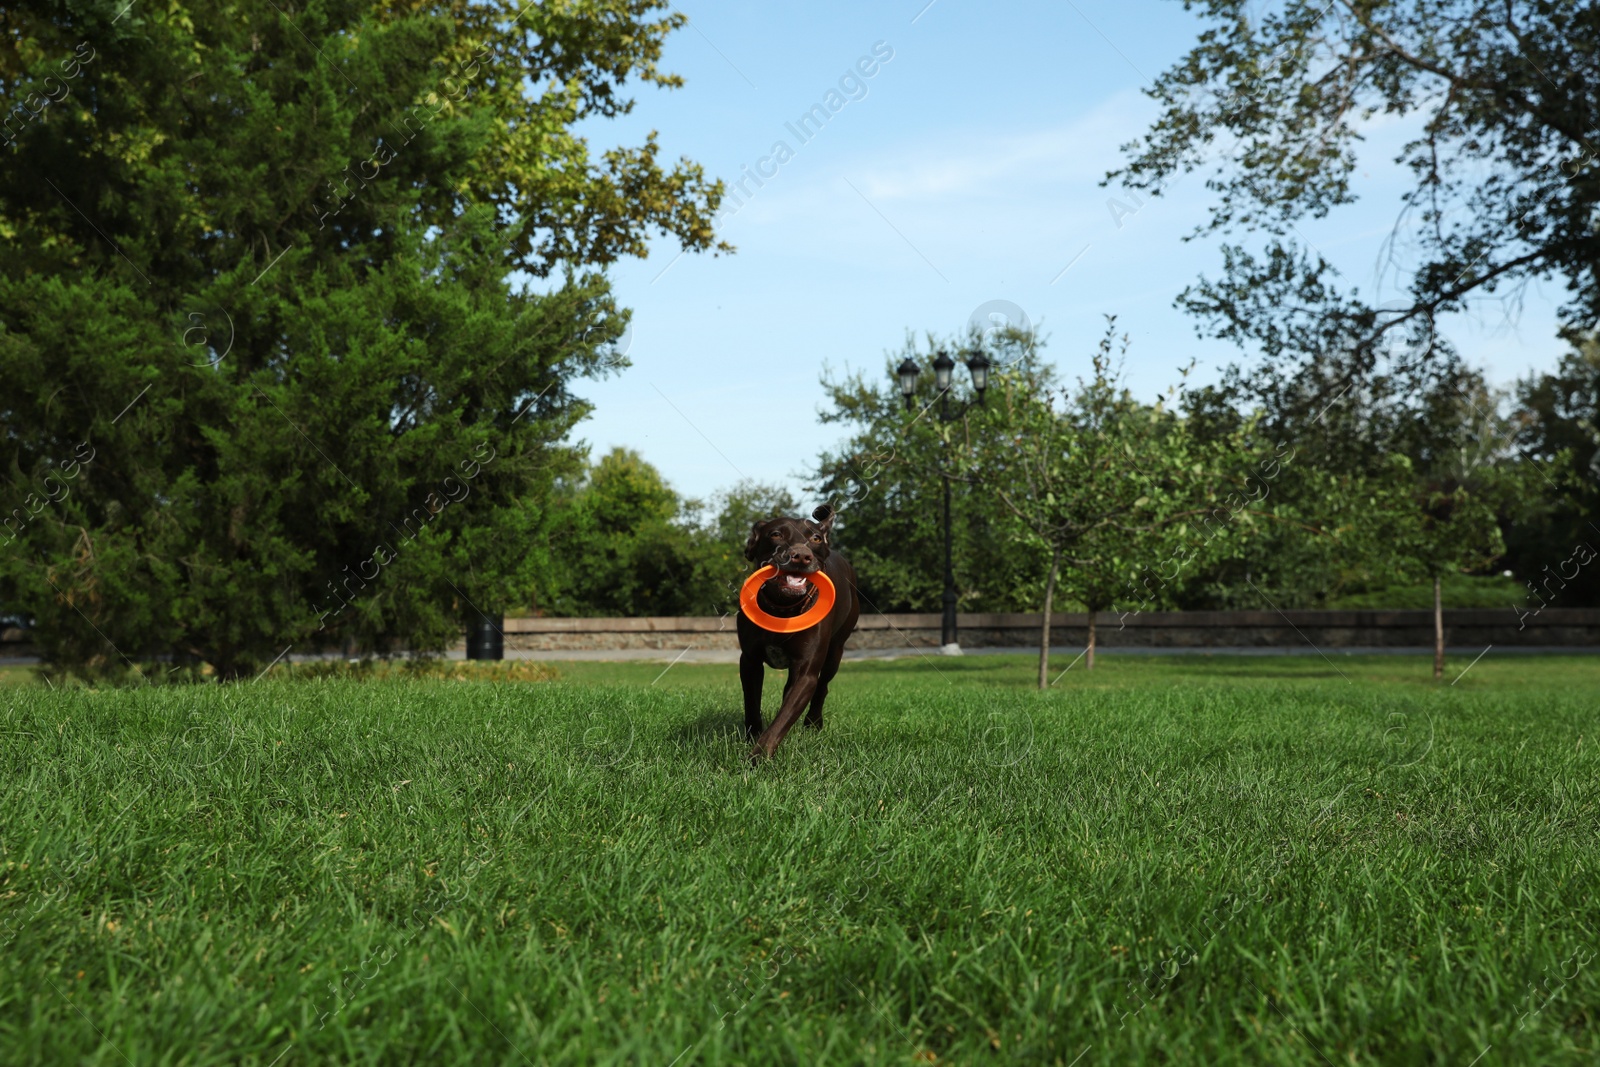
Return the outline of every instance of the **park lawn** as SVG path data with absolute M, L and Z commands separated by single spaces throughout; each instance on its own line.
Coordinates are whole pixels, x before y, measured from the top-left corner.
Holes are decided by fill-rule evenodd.
M 747 768 L 732 666 L 562 663 L 554 683 L 303 680 L 107 691 L 12 685 L 1 692 L 0 1062 L 169 1063 L 741 1063 L 1593 1063 L 1600 1038 L 1600 903 L 1596 899 L 1600 658 L 1490 655 L 1431 683 L 1425 657 L 1107 657 L 1038 694 L 1027 657 L 914 658 L 845 665 L 821 733 L 796 730 L 768 766 Z

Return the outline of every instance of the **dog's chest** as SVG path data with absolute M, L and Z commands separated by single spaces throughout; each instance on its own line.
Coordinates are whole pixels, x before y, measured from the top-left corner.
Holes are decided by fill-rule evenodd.
M 791 661 L 788 651 L 784 648 L 769 644 L 764 650 L 764 658 L 767 665 L 776 669 L 785 670 L 791 666 Z

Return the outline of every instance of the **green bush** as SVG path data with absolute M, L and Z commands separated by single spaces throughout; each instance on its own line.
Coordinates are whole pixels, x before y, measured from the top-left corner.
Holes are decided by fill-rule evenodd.
M 1442 604 L 1445 609 L 1498 609 L 1524 605 L 1527 589 L 1510 577 L 1451 575 L 1443 579 L 1441 589 Z M 1330 601 L 1327 606 L 1331 609 L 1356 610 L 1433 610 L 1433 590 L 1431 582 L 1392 587 L 1343 596 Z

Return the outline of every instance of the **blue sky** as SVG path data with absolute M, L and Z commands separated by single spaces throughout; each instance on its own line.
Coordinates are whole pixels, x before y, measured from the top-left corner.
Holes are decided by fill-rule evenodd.
M 1172 306 L 1177 292 L 1221 263 L 1215 240 L 1182 241 L 1205 217 L 1210 197 L 1197 174 L 1142 202 L 1098 183 L 1157 113 L 1141 89 L 1189 48 L 1203 25 L 1176 0 L 1070 0 L 990 6 L 960 0 L 872 4 L 688 2 L 678 7 L 691 21 L 667 43 L 662 67 L 686 78 L 681 90 L 640 89 L 634 114 L 586 129 L 596 151 L 658 131 L 664 159 L 687 156 L 730 184 L 758 169 L 768 176 L 718 228 L 738 250 L 733 256 L 681 255 L 669 240 L 610 271 L 619 302 L 634 311 L 629 367 L 613 378 L 578 384 L 597 409 L 577 433 L 598 452 L 620 445 L 639 450 L 684 495 L 707 497 L 744 476 L 799 488 L 819 452 L 840 439 L 840 427 L 819 423 L 823 369 L 873 371 L 911 334 L 959 332 L 977 307 L 993 299 L 1014 302 L 1049 337 L 1046 355 L 1069 378 L 1081 371 L 1110 313 L 1132 337 L 1127 376 L 1136 392 L 1155 397 L 1192 358 L 1202 382 L 1239 356 L 1231 345 L 1196 338 L 1193 321 Z M 1406 176 L 1391 164 L 1404 128 L 1384 123 L 1371 128 L 1358 185 L 1362 202 L 1300 229 L 1365 295 L 1374 292 L 1380 252 L 1396 216 Z M 1449 338 L 1497 384 L 1554 364 L 1563 348 L 1554 335 L 1558 285 L 1530 289 L 1520 315 L 1510 322 L 1498 304 L 1448 323 Z M 821 128 L 792 129 L 815 103 L 839 107 Z

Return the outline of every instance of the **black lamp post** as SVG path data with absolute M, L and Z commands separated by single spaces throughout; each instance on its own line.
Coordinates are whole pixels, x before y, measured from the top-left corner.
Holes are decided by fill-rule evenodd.
M 943 470 L 944 589 L 942 599 L 941 652 L 948 655 L 961 655 L 957 634 L 956 607 L 957 601 L 952 562 L 951 483 L 947 461 Z M 942 348 L 932 363 L 939 397 L 939 417 L 941 422 L 949 422 L 963 416 L 972 404 L 961 404 L 952 412 L 949 401 L 949 392 L 956 363 Z M 990 363 L 979 349 L 965 359 L 980 406 L 984 400 Z M 896 370 L 907 411 L 911 409 L 916 383 L 922 368 L 908 357 Z

